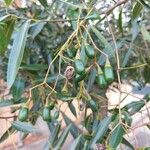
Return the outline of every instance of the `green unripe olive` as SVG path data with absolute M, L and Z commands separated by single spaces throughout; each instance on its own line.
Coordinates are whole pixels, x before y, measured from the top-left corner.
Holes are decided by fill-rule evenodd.
M 29 111 L 27 107 L 22 107 L 19 112 L 18 117 L 19 121 L 23 121 L 22 122 L 27 120 Z
M 48 106 L 50 109 L 51 110 L 54 108 L 55 104 L 55 102 L 53 101 L 51 101 Z
M 68 57 L 72 59 L 73 58 L 75 57 L 76 53 L 75 49 L 72 50 L 68 49 L 67 48 L 67 53 Z
M 105 67 L 104 70 L 105 80 L 109 83 L 111 83 L 114 79 L 114 75 L 112 67 Z
M 97 77 L 97 81 L 100 88 L 103 89 L 107 87 L 107 83 L 103 74 L 99 74 Z
M 87 43 L 85 51 L 87 56 L 91 59 L 94 58 L 95 54 L 94 48 L 90 45 L 88 44 Z
M 77 87 L 79 82 L 83 80 L 86 76 L 86 73 L 84 73 L 81 75 L 77 74 L 75 77 L 75 86 Z
M 92 100 L 87 100 L 87 105 L 90 109 L 91 107 L 91 109 L 93 112 L 97 112 L 98 110 L 98 109 L 97 105 L 95 101 L 91 99 Z
M 83 63 L 82 60 L 78 59 L 76 59 L 74 63 L 75 67 L 75 70 L 77 74 L 81 75 L 85 73 L 85 68 Z
M 48 106 L 44 106 L 43 110 L 42 115 L 43 120 L 49 122 L 51 121 L 51 116 L 50 112 L 51 112 L 50 108 Z
M 104 75 L 107 82 L 110 83 L 114 80 L 114 75 L 112 67 L 108 58 L 107 57 L 104 69 Z

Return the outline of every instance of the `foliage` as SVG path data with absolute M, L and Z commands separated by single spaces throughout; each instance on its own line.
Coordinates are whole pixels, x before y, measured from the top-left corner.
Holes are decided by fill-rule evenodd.
M 19 121 L 16 117 L 7 132 L 0 138 L 0 142 L 4 141 L 8 136 L 17 130 L 25 133 L 38 132 L 38 129 L 33 126 L 40 115 L 44 116 L 43 118 L 50 127 L 51 135 L 46 147 L 57 149 L 61 148 L 70 132 L 75 139 L 70 149 L 80 149 L 84 147 L 85 150 L 92 148 L 99 143 L 108 148 L 112 149 L 116 149 L 121 143 L 131 148 L 133 148 L 129 141 L 123 137 L 130 126 L 133 119 L 129 118 L 145 106 L 145 101 L 133 102 L 122 108 L 116 108 L 110 111 L 108 116 L 103 116 L 101 111 L 102 107 L 99 96 L 106 100 L 105 94 L 108 86 L 114 81 L 119 82 L 124 79 L 128 80 L 131 79 L 137 81 L 139 85 L 143 86 L 150 82 L 150 53 L 148 48 L 150 40 L 149 27 L 150 4 L 149 1 L 137 0 L 132 1 L 124 0 L 120 0 L 116 1 L 110 0 L 107 5 L 106 1 L 102 1 L 89 0 L 85 1 L 77 0 L 70 1 L 60 0 L 46 1 L 48 0 L 31 1 L 27 2 L 25 7 L 20 6 L 11 0 L 5 0 L 0 10 L 0 53 L 2 62 L 1 66 L 4 69 L 3 76 L 7 82 L 8 87 L 11 88 L 12 99 L 5 100 L 1 99 L 0 107 L 11 106 L 15 104 L 23 104 L 22 108 L 18 107 L 13 112 L 26 108 L 26 114 L 22 114 L 24 119 Z M 82 125 L 87 130 L 86 134 L 82 131 L 58 108 L 57 103 L 60 101 L 67 103 L 70 110 L 75 117 L 77 116 L 76 108 L 71 101 L 76 100 L 83 103 L 85 108 L 85 113 Z M 61 123 L 58 119 L 60 112 L 63 116 L 67 127 L 61 132 Z M 86 109 L 92 109 L 92 114 L 86 115 Z M 53 106 L 57 110 L 54 116 L 49 116 L 54 109 Z M 25 90 L 29 91 L 28 98 L 23 95 Z M 149 101 L 150 97 L 145 97 L 146 101 Z M 115 13 L 116 9 L 118 13 L 118 17 Z

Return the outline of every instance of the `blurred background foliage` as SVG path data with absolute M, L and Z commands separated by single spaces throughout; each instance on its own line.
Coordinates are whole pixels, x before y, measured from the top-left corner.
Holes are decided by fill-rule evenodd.
M 115 74 L 115 80 L 117 83 L 117 67 L 116 48 L 118 51 L 120 65 L 119 72 L 122 80 L 135 81 L 138 86 L 142 87 L 150 82 L 150 53 L 149 49 L 150 43 L 150 2 L 147 0 L 105 0 L 74 0 L 70 1 L 64 0 L 55 0 L 49 1 L 45 0 L 33 1 L 21 1 L 6 0 L 0 2 L 1 7 L 0 11 L 0 72 L 1 78 L 5 79 L 12 95 L 12 99 L 7 99 L 1 98 L 0 105 L 2 107 L 27 102 L 28 98 L 22 94 L 29 89 L 43 82 L 45 78 L 49 64 L 52 64 L 46 80 L 47 84 L 46 88 L 42 86 L 32 90 L 32 98 L 33 104 L 30 110 L 28 122 L 35 124 L 37 117 L 41 114 L 47 95 L 51 93 L 50 98 L 55 101 L 60 100 L 69 103 L 69 107 L 72 113 L 76 116 L 76 110 L 71 102 L 74 97 L 81 93 L 79 89 L 74 88 L 74 77 L 69 81 L 71 85 L 67 95 L 62 95 L 61 90 L 65 84 L 65 77 L 64 73 L 68 65 L 73 66 L 75 57 L 70 57 L 68 53 L 68 48 L 76 52 L 80 48 L 80 57 L 83 62 L 86 69 L 89 69 L 88 74 L 84 80 L 84 85 L 85 91 L 90 93 L 88 98 L 94 99 L 94 106 L 88 105 L 93 112 L 95 105 L 99 110 L 84 118 L 83 125 L 88 130 L 88 135 L 79 132 L 79 130 L 69 118 L 62 113 L 67 126 L 63 133 L 59 134 L 60 126 L 60 121 L 54 118 L 49 125 L 50 130 L 54 130 L 52 138 L 50 136 L 50 142 L 52 147 L 58 148 L 62 146 L 69 132 L 72 134 L 75 139 L 73 146 L 72 144 L 73 149 L 79 149 L 82 147 L 88 149 L 97 143 L 101 143 L 108 147 L 116 148 L 121 142 L 131 148 L 133 148 L 131 144 L 123 136 L 125 133 L 125 127 L 119 121 L 119 111 L 117 108 L 111 111 L 112 116 L 106 116 L 106 114 L 101 114 L 104 110 L 101 106 L 100 100 L 105 99 L 105 104 L 108 104 L 105 95 L 106 90 L 100 90 L 96 81 L 97 72 L 95 67 L 89 70 L 95 60 L 103 70 L 105 62 L 105 55 L 95 48 L 96 56 L 94 60 L 86 57 L 85 50 L 85 41 L 103 51 L 109 58 Z M 122 110 L 124 118 L 122 122 L 130 127 L 131 121 L 129 117 L 139 111 L 145 104 L 137 102 L 136 104 L 132 104 L 125 106 Z M 9 129 L 12 134 L 15 129 L 28 133 L 36 131 L 33 126 L 24 122 L 14 121 L 11 128 Z M 6 132 L 1 138 L 2 142 L 8 136 Z M 55 88 L 54 90 L 58 93 L 56 96 L 51 88 Z M 68 39 L 69 39 L 63 50 L 61 50 Z M 77 31 L 77 35 L 69 36 Z M 111 131 L 110 124 L 115 128 Z M 83 97 L 80 101 L 86 102 Z M 95 46 L 93 44 L 90 37 L 93 39 Z M 19 109 L 19 105 L 13 112 Z M 80 24 L 84 19 L 84 23 Z M 149 97 L 145 99 L 149 101 Z M 132 108 L 132 112 L 128 111 Z

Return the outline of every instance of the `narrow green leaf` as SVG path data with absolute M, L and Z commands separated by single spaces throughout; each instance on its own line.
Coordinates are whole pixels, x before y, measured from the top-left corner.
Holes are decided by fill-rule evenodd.
M 150 35 L 148 31 L 147 31 L 145 26 L 144 23 L 141 27 L 141 32 L 145 41 L 146 39 L 149 43 L 150 41 Z
M 15 129 L 11 127 L 0 137 L 0 143 L 1 143 L 7 139 L 9 139 L 7 138 L 15 132 Z
M 91 141 L 91 148 L 95 145 L 97 141 L 102 139 L 103 136 L 105 136 L 105 134 L 108 129 L 109 124 L 110 124 L 112 119 L 110 115 L 109 117 L 105 117 L 99 124 L 97 128 L 97 130 L 96 134 L 92 140 Z
M 137 18 L 138 17 L 140 13 L 143 8 L 144 7 L 140 4 L 142 3 L 137 2 L 134 7 L 133 10 L 132 14 L 132 18 L 133 20 Z
M 21 65 L 19 69 L 27 70 L 32 71 L 37 71 L 44 70 L 48 68 L 48 65 L 44 64 L 30 64 L 26 65 Z
M 42 6 L 46 8 L 48 5 L 47 0 L 38 0 L 41 4 Z
M 71 146 L 70 150 L 77 150 L 77 148 L 80 142 L 80 140 L 82 136 L 83 135 L 79 135 L 74 141 Z
M 15 121 L 14 120 L 11 124 L 13 128 L 14 128 L 19 131 L 27 133 L 39 133 L 40 132 L 37 128 L 30 124 L 26 122 Z
M 0 26 L 0 34 L 1 32 L 0 37 L 0 54 L 3 55 L 4 55 L 5 51 L 7 48 L 10 41 L 11 36 L 14 28 L 15 22 L 15 20 L 7 20 L 9 21 L 5 21 L 4 25 Z
M 122 21 L 122 8 L 119 14 L 119 17 L 118 22 L 119 32 L 123 34 L 123 30 Z
M 132 150 L 134 150 L 134 148 L 130 142 L 124 138 L 122 138 L 122 144 L 126 145 L 128 147 Z
M 121 124 L 119 124 L 112 133 L 109 140 L 109 144 L 111 147 L 112 148 L 117 148 L 118 145 L 121 144 L 123 136 L 125 132 L 125 131 Z
M 88 83 L 87 86 L 87 90 L 90 91 L 94 83 L 96 78 L 96 74 L 97 72 L 95 68 L 90 72 Z
M 145 102 L 143 101 L 134 101 L 130 103 L 125 106 L 124 108 L 127 109 L 131 116 L 132 115 L 136 113 L 141 110 L 141 109 L 145 104 Z
M 30 21 L 27 21 L 23 23 L 16 33 L 15 38 L 13 42 L 12 48 L 9 56 L 7 71 L 7 84 L 10 88 L 14 82 L 18 71 L 22 60 L 25 46 L 26 42 L 28 29 L 29 29 Z
M 71 129 L 70 127 L 70 132 L 74 138 L 77 138 L 79 134 L 80 134 L 78 129 L 76 125 L 63 113 L 62 113 L 64 120 L 67 126 L 70 124 L 72 124 Z
M 101 31 L 99 31 L 93 26 L 91 26 L 91 28 L 94 33 L 98 38 L 100 42 L 105 49 L 104 50 L 106 51 L 104 51 L 107 55 L 108 53 L 108 56 L 116 58 L 115 57 L 115 51 L 113 50 L 111 44 L 110 46 L 110 42 L 109 44 L 107 40 L 100 32 Z
M 59 138 L 56 146 L 54 149 L 55 150 L 57 150 L 61 148 L 65 141 L 69 133 L 70 127 L 71 129 L 71 123 L 70 125 L 66 127 L 66 128 L 62 133 Z
M 150 9 L 150 6 L 144 2 L 146 1 L 144 0 L 138 0 L 143 6 L 149 9 Z
M 71 101 L 70 103 L 68 103 L 69 108 L 72 113 L 75 117 L 77 117 L 76 110 L 73 104 L 72 103 Z
M 11 4 L 12 0 L 5 0 L 6 5 L 9 6 Z
M 55 128 L 53 133 L 51 135 L 50 142 L 52 146 L 56 140 L 57 140 L 59 132 L 61 128 L 61 125 L 59 124 L 57 124 Z
M 20 99 L 23 93 L 25 85 L 24 81 L 20 78 L 17 78 L 19 79 L 15 81 L 12 87 L 12 93 L 14 100 L 14 101 L 18 101 L 18 99 Z
M 2 107 L 9 106 L 13 104 L 13 101 L 11 100 L 1 100 L 0 103 L 0 107 Z

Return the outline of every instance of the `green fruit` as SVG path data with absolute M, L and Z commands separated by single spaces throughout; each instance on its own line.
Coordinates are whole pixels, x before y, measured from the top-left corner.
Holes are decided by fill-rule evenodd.
M 74 63 L 75 67 L 75 72 L 76 70 L 77 74 L 81 75 L 85 73 L 85 68 L 83 63 L 80 59 L 76 59 Z
M 54 108 L 55 104 L 55 102 L 53 101 L 51 101 L 48 106 L 50 109 L 51 110 Z
M 86 73 L 85 73 L 81 75 L 77 74 L 75 77 L 75 86 L 77 87 L 79 82 L 83 80 L 86 76 Z
M 91 59 L 94 58 L 95 54 L 94 48 L 90 45 L 88 44 L 87 43 L 85 51 L 87 56 Z
M 103 89 L 107 87 L 107 81 L 106 83 L 105 78 L 103 74 L 99 74 L 97 78 L 97 80 L 99 87 Z
M 88 100 L 87 102 L 87 106 L 90 108 L 92 108 L 90 109 L 94 112 L 97 112 L 98 110 L 98 109 L 97 105 L 95 101 L 91 99 L 92 100 Z
M 75 49 L 72 50 L 68 49 L 67 52 L 68 57 L 72 59 L 73 58 L 75 57 L 76 53 Z
M 112 67 L 105 67 L 104 70 L 105 80 L 109 83 L 111 83 L 114 79 L 114 75 Z
M 110 63 L 108 58 L 107 57 L 104 69 L 104 73 L 105 79 L 108 83 L 111 83 L 114 79 L 114 75 L 113 70 Z
M 51 111 L 49 107 L 47 106 L 46 105 L 43 109 L 42 116 L 43 120 L 49 122 L 51 121 L 51 116 L 50 111 Z
M 28 116 L 28 113 L 29 111 L 27 107 L 22 107 L 19 112 L 18 118 L 20 122 L 21 120 L 22 122 L 27 120 Z

